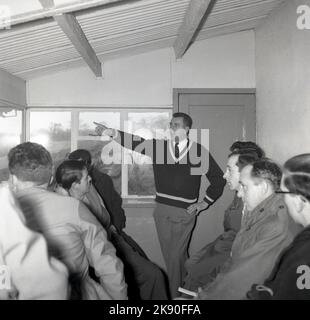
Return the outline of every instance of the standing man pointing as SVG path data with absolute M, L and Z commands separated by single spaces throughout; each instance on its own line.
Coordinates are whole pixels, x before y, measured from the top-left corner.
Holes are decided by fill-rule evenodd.
M 176 297 L 178 288 L 182 283 L 185 273 L 184 263 L 188 257 L 188 249 L 197 214 L 212 205 L 222 194 L 225 183 L 223 172 L 207 149 L 200 144 L 194 142 L 189 139 L 189 133 L 192 126 L 192 120 L 190 116 L 184 113 L 174 113 L 170 125 L 170 140 L 160 140 L 152 139 L 146 140 L 140 137 L 116 130 L 97 123 L 96 131 L 97 135 L 106 135 L 112 137 L 124 147 L 151 157 L 153 166 L 156 191 L 156 207 L 154 213 L 154 218 L 162 252 L 166 263 L 172 297 Z M 210 183 L 203 201 L 198 202 L 201 177 L 204 173 Z

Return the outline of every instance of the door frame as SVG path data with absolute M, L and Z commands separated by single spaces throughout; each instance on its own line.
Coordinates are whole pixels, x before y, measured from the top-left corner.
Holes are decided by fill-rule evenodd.
M 256 88 L 173 88 L 173 113 L 178 112 L 179 102 L 179 96 L 182 94 L 245 94 L 252 95 L 256 96 Z M 255 143 L 257 140 L 257 124 L 256 122 L 255 137 Z M 255 104 L 255 118 L 256 116 L 256 102 Z

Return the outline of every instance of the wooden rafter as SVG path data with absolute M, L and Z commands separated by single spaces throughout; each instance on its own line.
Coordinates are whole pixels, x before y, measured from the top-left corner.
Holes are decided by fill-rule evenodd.
M 78 22 L 75 16 L 71 13 L 64 13 L 55 15 L 53 17 L 59 26 L 69 39 L 73 45 L 90 68 L 94 73 L 96 77 L 102 77 L 102 67 L 101 63 L 92 47 L 89 42 L 84 32 Z M 43 8 L 50 9 L 55 7 L 54 0 L 39 0 Z
M 57 21 L 58 25 L 67 36 L 70 40 L 73 45 L 94 73 L 96 77 L 102 77 L 102 66 L 95 52 L 92 47 L 89 43 L 83 31 L 76 18 L 73 14 L 62 14 L 54 16 L 55 21 Z
M 213 1 L 211 0 L 191 0 L 182 24 L 178 32 L 178 36 L 173 46 L 175 53 L 177 59 L 181 58 L 184 54 L 190 45 L 192 40 L 195 35 L 200 24 L 202 20 L 205 16 L 209 7 Z

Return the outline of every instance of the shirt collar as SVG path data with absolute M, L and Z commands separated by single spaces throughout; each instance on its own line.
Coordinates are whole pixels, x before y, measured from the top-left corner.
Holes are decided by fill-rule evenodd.
M 186 148 L 188 141 L 188 139 L 185 139 L 180 142 L 179 143 L 179 149 L 180 153 Z M 176 143 L 174 140 L 173 142 L 173 146 L 174 148 Z

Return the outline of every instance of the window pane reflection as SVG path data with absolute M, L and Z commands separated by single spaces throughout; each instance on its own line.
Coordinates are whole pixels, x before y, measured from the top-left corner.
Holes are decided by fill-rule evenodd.
M 95 125 L 93 122 L 97 122 L 116 129 L 120 129 L 120 113 L 118 112 L 80 112 L 79 115 L 79 133 L 78 131 L 79 136 L 87 136 L 90 134 L 94 133 Z
M 56 167 L 63 161 L 68 153 L 70 153 L 71 143 L 71 112 L 63 112 L 59 111 L 51 112 L 39 112 L 35 111 L 30 113 L 30 141 L 38 143 L 42 145 L 51 153 L 54 163 Z
M 92 158 L 93 163 L 96 168 L 102 172 L 109 175 L 112 179 L 115 188 L 121 195 L 121 147 L 114 142 L 111 143 L 114 145 L 115 156 L 119 159 L 118 163 L 110 163 L 107 152 L 107 145 L 112 142 L 107 138 L 107 141 L 89 140 L 86 138 L 94 133 L 94 130 L 96 126 L 93 122 L 97 122 L 116 129 L 120 129 L 120 112 L 109 112 L 106 111 L 102 112 L 80 112 L 79 114 L 78 149 L 85 149 L 91 152 Z M 97 138 L 92 137 L 93 139 Z
M 151 196 L 155 195 L 155 187 L 153 171 L 150 157 L 131 151 L 125 151 L 132 155 L 133 160 L 133 164 L 128 166 L 128 195 Z M 156 138 L 158 139 L 163 138 L 164 132 L 168 127 L 170 119 L 170 113 L 168 112 L 157 112 L 135 113 L 132 112 L 128 113 L 128 132 L 142 137 L 146 139 Z M 162 135 L 158 132 L 159 128 L 162 132 Z

